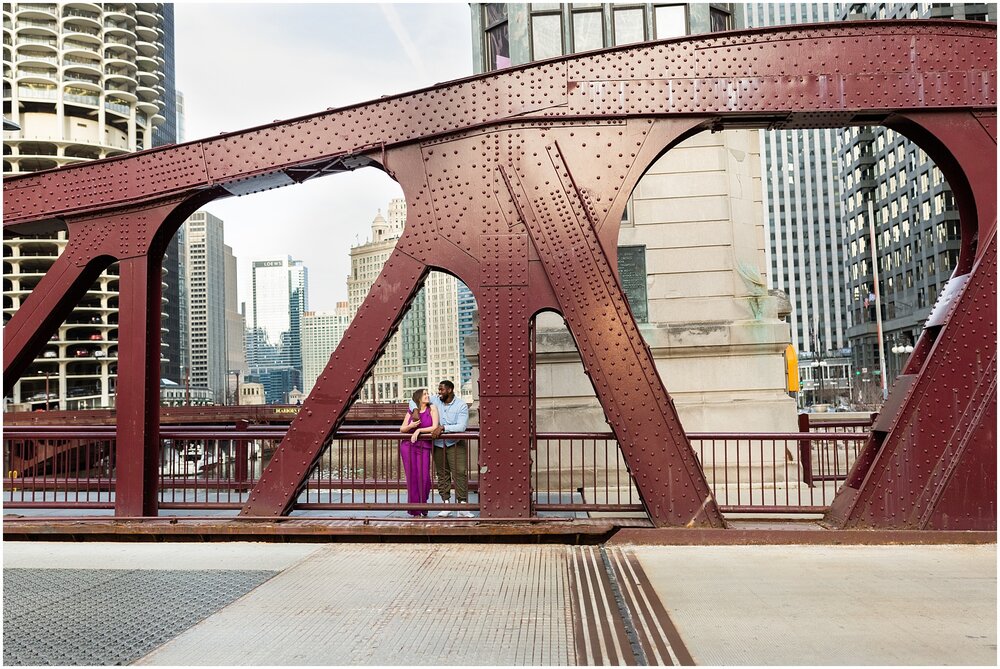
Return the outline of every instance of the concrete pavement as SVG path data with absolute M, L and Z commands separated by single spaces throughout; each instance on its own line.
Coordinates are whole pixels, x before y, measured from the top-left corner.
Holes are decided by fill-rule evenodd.
M 716 665 L 753 664 L 786 665 L 995 665 L 997 661 L 996 545 L 864 546 L 792 546 L 632 547 L 656 591 L 698 664 Z
M 18 583 L 31 583 L 53 569 L 86 577 L 121 570 L 159 572 L 158 588 L 199 578 L 241 570 L 266 575 L 265 580 L 200 614 L 204 617 L 128 661 L 140 664 L 199 665 L 423 665 L 486 665 L 632 663 L 645 646 L 649 663 L 679 662 L 691 657 L 697 664 L 996 664 L 996 546 L 626 546 L 611 548 L 523 545 L 435 544 L 88 543 L 4 542 L 5 577 L 17 569 Z M 5 648 L 18 632 L 13 626 L 25 604 L 11 600 L 5 587 Z M 70 594 L 86 605 L 95 585 Z M 123 601 L 121 611 L 105 611 L 107 618 L 134 616 Z M 44 620 L 45 610 L 33 610 L 34 620 Z

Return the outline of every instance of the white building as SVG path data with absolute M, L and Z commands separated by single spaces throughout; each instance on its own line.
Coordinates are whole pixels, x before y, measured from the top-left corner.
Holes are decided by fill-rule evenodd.
M 406 388 L 409 393 L 407 397 L 418 387 L 430 387 L 433 392 L 441 380 L 447 379 L 452 381 L 457 389 L 461 390 L 461 368 L 459 331 L 458 281 L 454 276 L 434 271 L 428 278 L 423 289 L 425 296 L 425 319 L 427 336 L 426 353 L 427 381 L 414 388 Z
M 389 258 L 402 231 L 402 227 L 397 220 L 391 225 L 379 212 L 371 224 L 372 236 L 370 241 L 351 248 L 351 272 L 347 280 L 349 309 L 352 320 L 357 313 L 385 263 Z M 360 396 L 361 401 L 396 401 L 403 396 L 403 384 L 401 334 L 398 330 L 385 348 L 373 372 L 372 378 L 365 384 Z
M 193 406 L 210 406 L 215 404 L 213 392 L 208 389 L 178 384 L 167 379 L 162 379 L 160 389 L 160 405 L 168 407 Z
M 261 405 L 265 404 L 265 394 L 263 384 L 254 382 L 240 384 L 238 392 L 239 398 L 238 405 Z
M 307 312 L 303 315 L 302 326 L 303 391 L 306 395 L 310 393 L 314 384 L 327 365 L 332 354 L 340 342 L 351 320 L 351 314 L 348 301 L 338 302 L 334 312 Z
M 421 388 L 435 389 L 439 381 L 449 378 L 459 387 L 461 371 L 458 314 L 458 281 L 450 275 L 438 272 L 431 272 L 403 320 L 398 331 L 390 341 L 361 394 L 362 401 L 404 401 L 410 398 L 414 390 Z M 379 213 L 372 221 L 372 240 L 351 249 L 351 273 L 348 279 L 349 309 L 353 319 L 392 252 L 405 224 L 405 202 L 401 199 L 393 199 L 388 206 L 388 220 Z
M 223 221 L 207 212 L 199 211 L 189 217 L 182 227 L 181 255 L 185 269 L 184 290 L 186 309 L 186 335 L 187 367 L 183 383 L 189 383 L 192 387 L 210 389 L 215 404 L 224 404 L 226 400 L 226 377 L 228 369 L 226 327 L 226 264 Z
M 165 123 L 164 111 L 167 89 L 173 85 L 165 75 L 164 28 L 171 29 L 164 19 L 171 8 L 160 3 L 3 3 L 3 82 L 4 116 L 20 124 L 20 131 L 4 131 L 3 175 L 37 171 L 153 147 L 153 129 Z M 13 390 L 14 402 L 39 403 L 28 399 L 44 392 L 46 376 L 62 410 L 113 406 L 117 361 L 118 265 L 113 265 L 98 280 Z M 17 310 L 67 244 L 65 231 L 54 236 L 4 239 L 4 323 Z
M 225 276 L 225 325 L 226 347 L 226 387 L 228 396 L 227 403 L 237 404 L 236 388 L 240 378 L 244 377 L 249 371 L 247 364 L 244 339 L 244 332 L 246 328 L 246 319 L 239 310 L 237 296 L 237 261 L 230 246 L 224 245 Z

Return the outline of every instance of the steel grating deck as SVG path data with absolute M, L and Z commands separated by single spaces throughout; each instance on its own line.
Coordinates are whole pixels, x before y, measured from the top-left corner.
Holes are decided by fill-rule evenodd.
M 4 568 L 3 665 L 119 665 L 133 662 L 271 578 L 277 571 L 219 570 L 114 570 Z

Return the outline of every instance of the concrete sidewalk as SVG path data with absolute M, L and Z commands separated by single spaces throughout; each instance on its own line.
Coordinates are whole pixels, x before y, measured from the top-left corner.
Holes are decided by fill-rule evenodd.
M 632 547 L 697 664 L 713 665 L 997 665 L 997 569 L 995 545 L 945 545 L 937 546 L 792 546 Z
M 600 619 L 581 627 L 581 606 L 602 600 L 608 619 L 621 613 L 610 593 L 594 589 L 602 559 L 593 547 L 454 544 L 66 543 L 4 542 L 4 567 L 6 580 L 4 622 L 5 664 L 25 663 L 8 656 L 8 645 L 43 645 L 59 638 L 70 645 L 89 635 L 122 634 L 116 620 L 151 619 L 142 629 L 163 628 L 151 648 L 130 647 L 130 663 L 179 665 L 539 665 L 584 663 L 589 655 L 581 652 L 580 635 L 602 635 Z M 996 664 L 996 545 L 966 546 L 625 546 L 615 550 L 635 558 L 669 619 L 650 623 L 674 626 L 697 664 L 970 664 Z M 14 597 L 10 583 L 48 593 L 56 573 L 71 587 L 50 610 Z M 235 585 L 180 621 L 179 612 L 190 595 L 227 578 Z M 110 599 L 104 610 L 85 615 L 97 592 L 115 587 L 162 589 L 142 597 Z M 589 587 L 573 569 L 583 553 L 589 551 L 594 577 Z M 81 630 L 65 629 L 64 607 L 78 613 Z M 29 613 L 34 636 L 27 639 L 18 624 Z M 92 617 L 108 621 L 108 632 L 83 625 Z M 148 606 L 148 596 L 163 596 L 163 606 Z M 624 589 L 635 589 L 639 582 L 617 582 Z M 113 579 L 120 571 L 132 580 Z M 235 582 L 241 573 L 254 578 Z

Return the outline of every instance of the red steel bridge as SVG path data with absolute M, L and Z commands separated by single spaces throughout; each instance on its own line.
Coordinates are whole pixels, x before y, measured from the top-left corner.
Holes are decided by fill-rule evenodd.
M 480 420 L 476 484 L 483 519 L 530 519 L 540 508 L 530 451 L 542 437 L 534 428 L 533 316 L 545 310 L 564 316 L 610 425 L 612 438 L 638 495 L 630 506 L 656 526 L 723 527 L 723 510 L 695 442 L 710 438 L 686 434 L 623 295 L 616 271 L 616 245 L 623 208 L 637 181 L 656 158 L 694 133 L 746 127 L 781 129 L 883 125 L 916 142 L 941 169 L 954 192 L 961 219 L 962 247 L 957 266 L 879 417 L 863 436 L 852 469 L 824 511 L 830 527 L 899 529 L 996 529 L 996 27 L 949 21 L 879 21 L 757 29 L 642 44 L 560 58 L 189 143 L 4 180 L 4 228 L 9 235 L 66 227 L 69 245 L 4 330 L 4 390 L 8 392 L 101 271 L 118 261 L 121 279 L 117 414 L 113 437 L 117 444 L 114 512 L 122 517 L 155 516 L 160 505 L 160 409 L 158 405 L 160 271 L 165 245 L 188 215 L 217 198 L 244 195 L 372 165 L 399 182 L 409 206 L 405 231 L 330 362 L 258 477 L 247 479 L 248 494 L 233 503 L 245 517 L 278 517 L 289 513 L 309 483 L 332 438 L 359 437 L 344 428 L 345 415 L 429 271 L 450 272 L 471 287 L 480 309 Z

